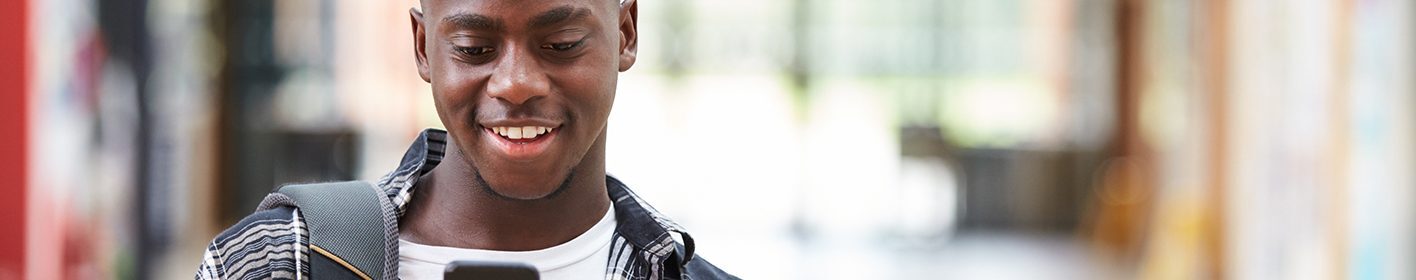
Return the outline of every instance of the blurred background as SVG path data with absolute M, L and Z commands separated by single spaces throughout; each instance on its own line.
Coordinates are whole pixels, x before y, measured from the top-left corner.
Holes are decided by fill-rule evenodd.
M 607 169 L 692 232 L 702 256 L 747 279 L 1416 279 L 1416 144 L 1415 4 L 1407 0 L 640 0 L 640 61 L 622 76 L 610 125 Z M 264 195 L 280 183 L 377 178 L 394 167 L 420 129 L 439 126 L 427 86 L 414 72 L 408 11 L 418 1 L 252 0 L 13 0 L 0 4 L 0 130 L 0 175 L 7 179 L 0 214 L 0 279 L 190 279 L 208 240 L 252 210 Z

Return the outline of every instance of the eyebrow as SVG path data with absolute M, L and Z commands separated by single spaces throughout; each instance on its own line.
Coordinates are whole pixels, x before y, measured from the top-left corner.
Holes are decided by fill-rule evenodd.
M 452 15 L 443 18 L 442 22 L 469 29 L 490 31 L 501 30 L 503 29 L 503 25 L 501 21 L 483 15 L 475 14 L 460 13 Z
M 577 9 L 568 5 L 554 8 L 536 15 L 528 22 L 528 26 L 532 28 L 541 28 L 572 20 L 575 20 L 589 16 L 590 10 L 586 8 L 581 8 Z M 457 13 L 443 18 L 443 22 L 447 24 L 451 24 L 456 26 L 469 29 L 489 31 L 502 31 L 504 26 L 501 20 L 492 18 L 481 14 Z
M 529 21 L 528 26 L 532 28 L 540 28 L 550 26 L 559 23 L 567 21 L 579 19 L 587 16 L 590 14 L 590 10 L 586 8 L 581 8 L 577 9 L 567 5 L 554 8 L 535 16 Z

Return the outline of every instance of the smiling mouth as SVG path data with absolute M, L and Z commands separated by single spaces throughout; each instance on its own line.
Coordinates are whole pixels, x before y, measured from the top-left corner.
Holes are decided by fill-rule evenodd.
M 533 142 L 539 137 L 547 134 L 553 131 L 553 127 L 536 126 L 506 127 L 500 126 L 498 127 L 490 127 L 489 130 L 507 140 L 513 140 L 513 142 Z
M 493 150 L 497 151 L 508 159 L 515 161 L 528 161 L 539 158 L 549 150 L 559 131 L 559 126 L 554 127 L 548 126 L 492 126 L 483 128 L 487 136 L 488 143 Z

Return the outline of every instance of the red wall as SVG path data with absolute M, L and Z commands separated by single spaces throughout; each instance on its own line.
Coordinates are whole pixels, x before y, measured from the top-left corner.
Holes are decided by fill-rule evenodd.
M 0 1 L 0 136 L 0 195 L 0 278 L 21 278 L 24 273 L 27 183 L 27 160 L 28 118 L 29 72 L 28 26 L 29 0 L 24 0 Z

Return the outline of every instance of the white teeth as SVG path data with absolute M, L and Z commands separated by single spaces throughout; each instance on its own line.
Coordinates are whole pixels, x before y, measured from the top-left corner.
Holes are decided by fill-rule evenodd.
M 521 127 L 511 127 L 506 129 L 509 131 L 507 132 L 506 136 L 511 139 L 521 139 L 523 138 L 522 129 Z
M 493 132 L 510 139 L 532 139 L 544 134 L 551 132 L 554 129 L 550 127 L 532 126 L 526 126 L 522 127 L 492 127 Z

